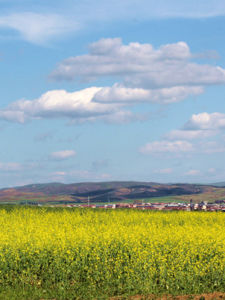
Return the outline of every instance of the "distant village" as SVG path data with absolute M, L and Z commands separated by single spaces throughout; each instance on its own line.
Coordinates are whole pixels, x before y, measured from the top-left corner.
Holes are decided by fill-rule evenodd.
M 225 212 L 225 200 L 223 200 L 213 203 L 202 202 L 200 203 L 193 203 L 191 199 L 189 203 L 162 203 L 164 202 L 156 203 L 127 203 L 105 204 L 98 205 L 94 204 L 69 204 L 64 206 L 69 207 L 91 208 L 115 209 L 120 209 L 124 208 L 129 209 L 152 210 L 177 211 L 220 211 Z

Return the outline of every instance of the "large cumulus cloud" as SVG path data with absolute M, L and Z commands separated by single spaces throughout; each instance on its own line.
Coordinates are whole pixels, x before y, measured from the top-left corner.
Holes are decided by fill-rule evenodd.
M 100 78 L 106 78 L 110 77 L 113 82 L 112 86 L 94 86 L 73 92 L 68 92 L 64 90 L 54 90 L 46 92 L 38 98 L 31 100 L 23 99 L 12 103 L 7 107 L 0 110 L 0 119 L 23 123 L 27 120 L 49 118 L 67 118 L 76 122 L 93 121 L 100 120 L 112 122 L 125 122 L 135 120 L 145 119 L 144 116 L 135 115 L 132 111 L 131 107 L 135 105 L 139 105 L 144 102 L 149 103 L 168 104 L 181 101 L 191 96 L 195 96 L 204 92 L 204 87 L 208 85 L 225 84 L 225 70 L 219 66 L 202 64 L 194 62 L 192 54 L 188 45 L 184 42 L 163 45 L 156 49 L 150 44 L 130 43 L 126 46 L 119 37 L 113 39 L 102 39 L 90 45 L 88 54 L 72 57 L 65 60 L 58 64 L 57 68 L 51 73 L 50 77 L 55 80 L 63 80 L 94 81 Z

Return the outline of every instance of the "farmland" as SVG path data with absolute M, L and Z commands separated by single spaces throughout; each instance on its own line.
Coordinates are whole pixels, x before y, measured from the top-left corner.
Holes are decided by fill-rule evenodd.
M 44 208 L 18 207 L 2 207 L 0 211 L 0 280 L 1 284 L 0 299 L 107 299 L 114 296 L 125 296 L 139 294 L 145 295 L 152 294 L 156 295 L 167 294 L 177 295 L 207 293 L 216 291 L 225 292 L 225 213 L 173 212 L 158 212 L 123 210 L 107 210 Z

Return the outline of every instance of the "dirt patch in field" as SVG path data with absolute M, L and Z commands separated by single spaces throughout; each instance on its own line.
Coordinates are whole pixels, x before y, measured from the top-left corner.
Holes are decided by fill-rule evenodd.
M 128 297 L 115 297 L 109 299 L 111 300 L 126 300 L 124 299 L 131 300 L 220 300 L 224 299 L 225 300 L 225 293 L 215 292 L 214 293 L 197 295 L 190 295 L 174 296 L 170 295 L 158 296 L 153 295 L 145 296 L 139 295 Z

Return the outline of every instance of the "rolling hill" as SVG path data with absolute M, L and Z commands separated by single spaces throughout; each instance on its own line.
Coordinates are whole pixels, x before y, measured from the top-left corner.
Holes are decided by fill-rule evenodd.
M 190 184 L 163 184 L 152 182 L 135 182 L 130 181 L 126 182 L 114 181 L 115 182 L 80 183 L 68 184 L 58 183 L 34 184 L 0 190 L 0 203 L 23 203 L 27 201 L 34 203 L 53 203 L 57 204 L 70 203 L 86 203 L 89 196 L 90 202 L 101 202 L 114 201 L 118 202 L 129 201 L 136 201 L 142 199 L 146 200 L 157 197 L 170 197 L 171 201 L 188 201 L 192 199 L 197 202 L 204 200 L 210 201 L 225 200 L 225 188 L 222 188 L 211 185 Z

